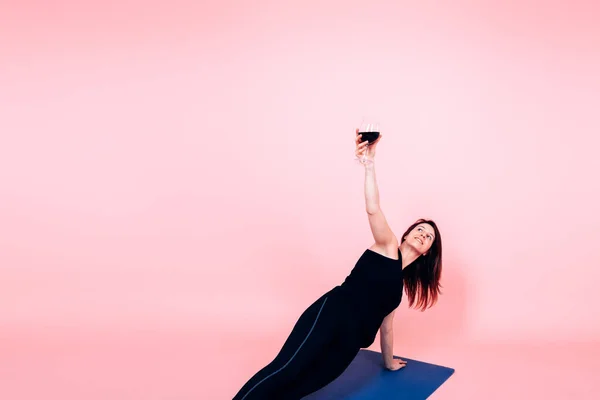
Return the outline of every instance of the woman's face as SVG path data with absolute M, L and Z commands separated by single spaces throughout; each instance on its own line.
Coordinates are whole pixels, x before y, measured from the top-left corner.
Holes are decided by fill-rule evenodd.
M 432 226 L 426 223 L 423 223 L 418 225 L 406 236 L 405 240 L 421 254 L 425 254 L 429 250 L 435 239 L 435 232 Z

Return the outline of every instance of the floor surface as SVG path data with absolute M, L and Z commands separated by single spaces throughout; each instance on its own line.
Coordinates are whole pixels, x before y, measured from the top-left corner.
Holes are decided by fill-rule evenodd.
M 250 376 L 273 358 L 283 342 L 283 332 L 256 337 L 248 337 L 226 332 L 169 332 L 147 331 L 111 332 L 98 330 L 94 332 L 4 332 L 0 334 L 0 398 L 10 400 L 57 399 L 116 400 L 193 399 L 197 400 L 230 399 Z M 503 343 L 453 343 L 443 346 L 420 348 L 416 345 L 406 346 L 406 352 L 396 351 L 398 355 L 456 368 L 454 375 L 431 396 L 431 400 L 466 399 L 600 399 L 600 379 L 596 376 L 600 370 L 600 343 L 555 343 L 551 344 Z M 371 350 L 379 351 L 377 338 Z M 400 343 L 395 343 L 395 349 L 403 348 Z

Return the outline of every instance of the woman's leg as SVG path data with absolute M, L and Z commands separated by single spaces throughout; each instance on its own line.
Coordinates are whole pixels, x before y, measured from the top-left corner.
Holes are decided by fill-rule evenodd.
M 354 339 L 351 332 L 340 332 L 328 349 L 327 353 L 324 353 L 290 385 L 285 389 L 283 398 L 287 400 L 297 400 L 317 391 L 337 379 L 347 368 L 352 362 L 360 350 L 359 342 Z
M 293 382 L 297 375 L 301 374 L 311 363 L 315 359 L 325 350 L 336 334 L 337 320 L 337 315 L 334 308 L 328 306 L 328 297 L 326 293 L 306 309 L 299 318 L 282 348 L 274 360 L 254 375 L 241 389 L 232 400 L 262 400 L 269 399 L 288 398 L 281 390 Z

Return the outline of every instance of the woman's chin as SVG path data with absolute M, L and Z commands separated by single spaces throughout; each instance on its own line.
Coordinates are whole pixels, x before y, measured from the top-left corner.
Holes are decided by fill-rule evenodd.
M 415 243 L 410 243 L 410 247 L 416 252 L 420 254 L 422 253 L 421 249 L 421 245 L 417 242 Z

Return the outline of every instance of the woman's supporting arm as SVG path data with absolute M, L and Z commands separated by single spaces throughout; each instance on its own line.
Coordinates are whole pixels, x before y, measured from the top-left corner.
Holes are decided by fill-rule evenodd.
M 380 328 L 380 342 L 383 360 L 386 368 L 391 366 L 393 361 L 393 319 L 395 310 L 385 317 Z

